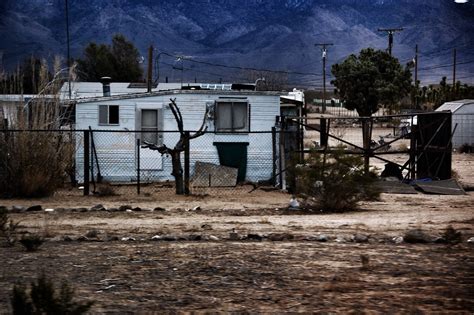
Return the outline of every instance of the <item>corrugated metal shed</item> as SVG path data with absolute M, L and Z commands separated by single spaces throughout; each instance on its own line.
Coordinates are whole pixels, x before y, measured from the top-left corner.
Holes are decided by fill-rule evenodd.
M 445 103 L 439 107 L 436 111 L 452 111 L 452 129 L 456 128 L 453 138 L 452 142 L 454 148 L 458 148 L 464 144 L 474 145 L 474 100 L 467 99 L 463 100 L 455 101 Z
M 454 113 L 464 106 L 471 106 L 469 105 L 474 106 L 474 100 L 458 100 L 460 101 L 447 102 L 440 106 L 436 111 L 443 111 L 448 110 Z M 472 111 L 474 114 L 474 107 L 473 107 Z

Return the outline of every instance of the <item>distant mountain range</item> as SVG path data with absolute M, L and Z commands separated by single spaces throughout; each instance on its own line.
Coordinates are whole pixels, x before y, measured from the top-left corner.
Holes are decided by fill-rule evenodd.
M 289 81 L 298 86 L 319 87 L 322 83 L 322 65 L 320 48 L 314 46 L 315 43 L 328 42 L 335 44 L 328 49 L 328 74 L 330 64 L 341 61 L 348 55 L 368 46 L 386 50 L 388 43 L 387 35 L 376 30 L 380 28 L 403 27 L 403 31 L 395 33 L 393 53 L 403 64 L 415 57 L 415 44 L 419 46 L 419 76 L 423 84 L 438 82 L 443 75 L 452 78 L 452 49 L 457 48 L 457 77 L 464 82 L 474 82 L 474 1 L 459 5 L 451 0 L 207 0 L 182 1 L 172 0 L 69 0 L 69 11 L 72 57 L 81 57 L 82 49 L 91 41 L 108 43 L 114 33 L 122 33 L 134 42 L 144 57 L 148 46 L 152 44 L 158 51 L 154 54 L 164 51 L 174 55 L 183 55 L 200 63 L 174 58 L 164 54 L 159 55 L 159 68 L 161 81 L 167 76 L 173 81 L 184 80 L 213 81 L 244 81 L 249 71 L 237 68 L 259 68 L 289 71 Z M 56 54 L 66 55 L 66 43 L 65 0 L 3 0 L 0 4 L 0 50 L 5 68 L 10 69 L 27 56 L 32 54 L 49 58 Z M 217 67 L 212 64 L 223 64 L 231 67 Z

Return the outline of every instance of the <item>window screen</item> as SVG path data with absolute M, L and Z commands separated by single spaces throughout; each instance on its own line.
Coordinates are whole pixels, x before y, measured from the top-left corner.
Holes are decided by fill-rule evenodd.
M 156 144 L 158 144 L 158 110 L 144 109 L 143 108 L 141 116 L 141 131 L 147 131 L 142 133 L 142 142 L 146 142 Z
M 248 102 L 217 102 L 216 131 L 249 131 L 248 114 Z

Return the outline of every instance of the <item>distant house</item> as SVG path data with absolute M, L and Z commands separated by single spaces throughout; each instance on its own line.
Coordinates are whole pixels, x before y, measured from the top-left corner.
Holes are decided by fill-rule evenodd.
M 474 100 L 465 99 L 465 100 L 454 101 L 445 103 L 435 110 L 438 111 L 446 111 L 448 110 L 452 112 L 452 129 L 456 128 L 453 136 L 452 143 L 454 148 L 459 148 L 462 144 L 474 145 Z
M 39 98 L 38 95 L 18 94 L 0 94 L 0 128 L 2 129 L 8 127 L 14 126 L 14 124 L 17 120 L 18 110 L 20 108 L 25 108 L 31 117 L 34 113 L 34 108 L 37 106 L 50 104 L 55 102 L 54 95 L 42 95 Z
M 206 118 L 207 133 L 198 138 L 191 140 L 190 149 L 190 163 L 192 172 L 197 161 L 215 163 L 223 165 L 238 163 L 239 180 L 257 181 L 270 179 L 275 166 L 274 160 L 275 150 L 271 132 L 280 113 L 280 93 L 272 92 L 260 92 L 248 90 L 231 90 L 231 85 L 227 87 L 220 85 L 220 89 L 206 89 L 194 88 L 174 90 L 156 91 L 151 93 L 123 94 L 116 95 L 113 88 L 117 85 L 111 84 L 111 97 L 93 97 L 76 100 L 75 116 L 76 120 L 75 127 L 78 130 L 94 129 L 92 137 L 102 177 L 106 180 L 118 182 L 129 182 L 137 179 L 137 161 L 139 161 L 141 180 L 148 181 L 172 180 L 171 172 L 172 168 L 170 157 L 161 156 L 158 152 L 136 145 L 145 141 L 159 145 L 163 144 L 173 148 L 179 138 L 175 119 L 169 107 L 170 99 L 175 99 L 183 116 L 184 130 L 195 131 L 201 126 L 207 107 L 210 111 Z M 83 140 L 78 135 L 76 155 L 76 165 L 78 180 L 83 179 Z M 81 96 L 84 91 L 75 96 Z M 140 132 L 128 132 L 135 130 Z

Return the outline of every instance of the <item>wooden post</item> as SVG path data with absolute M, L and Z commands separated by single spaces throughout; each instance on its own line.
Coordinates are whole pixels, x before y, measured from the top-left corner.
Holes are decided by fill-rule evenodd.
M 147 92 L 150 93 L 151 93 L 152 89 L 152 80 L 153 62 L 153 48 L 152 44 L 149 48 L 148 53 L 148 61 L 147 80 Z
M 276 183 L 276 162 L 277 158 L 276 153 L 277 155 L 276 138 L 276 128 L 274 127 L 272 127 L 272 185 L 275 185 Z
M 417 148 L 417 143 L 416 139 L 418 130 L 417 125 L 413 125 L 413 118 L 412 116 L 412 121 L 410 129 L 411 134 L 410 139 L 410 168 L 410 179 L 414 180 L 415 178 L 416 180 L 416 168 Z
M 190 133 L 189 131 L 185 131 L 184 146 L 185 149 L 184 154 L 184 191 L 185 195 L 189 195 L 190 193 Z
M 136 139 L 137 151 L 137 193 L 139 196 L 140 192 L 140 156 L 140 139 Z
M 90 192 L 90 185 L 89 181 L 90 181 L 89 177 L 90 167 L 90 163 L 89 159 L 90 155 L 90 133 L 87 129 L 84 132 L 84 170 L 83 168 L 84 176 L 84 193 L 83 191 L 84 196 L 88 196 Z
M 371 149 L 370 146 L 371 135 L 370 128 L 369 119 L 365 118 L 362 118 L 362 128 L 363 138 L 364 158 L 364 170 L 367 175 L 369 171 Z
M 328 139 L 327 134 L 327 122 L 325 118 L 321 118 L 320 121 L 320 143 L 321 147 L 327 147 L 328 143 L 327 142 Z

